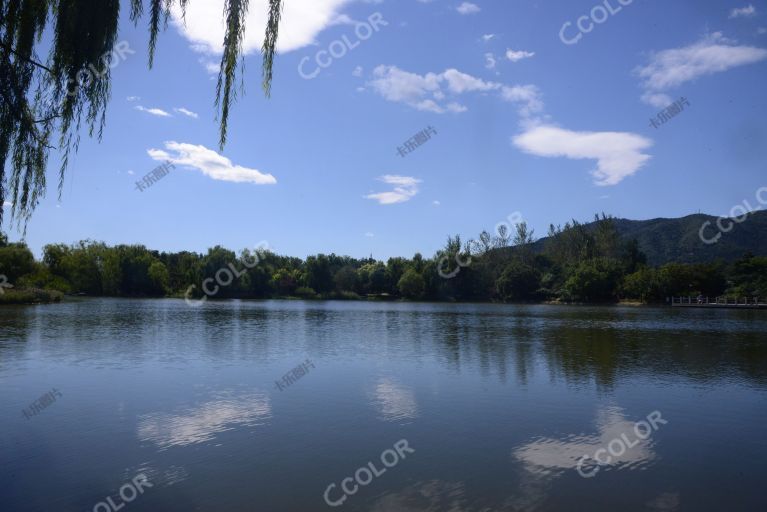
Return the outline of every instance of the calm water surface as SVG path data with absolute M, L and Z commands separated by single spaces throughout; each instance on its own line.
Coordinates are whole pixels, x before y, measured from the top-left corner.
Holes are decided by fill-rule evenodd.
M 333 302 L 218 302 L 191 309 L 181 300 L 104 300 L 77 301 L 58 305 L 0 308 L 0 509 L 4 511 L 107 511 L 106 497 L 124 511 L 337 511 L 690 510 L 767 510 L 767 312 L 577 307 Z M 335 508 L 323 496 L 336 503 L 345 497 L 342 482 L 370 462 L 379 475 L 363 487 L 347 479 L 345 487 L 356 491 Z M 123 504 L 118 491 L 140 473 L 153 485 Z M 37 398 L 54 388 L 62 395 L 40 412 L 26 419 L 23 413 Z M 381 455 L 403 439 L 412 450 L 387 469 Z M 308 372 L 289 386 L 274 382 L 309 359 Z M 654 429 L 636 425 L 653 412 L 661 416 Z M 359 477 L 367 483 L 370 469 Z

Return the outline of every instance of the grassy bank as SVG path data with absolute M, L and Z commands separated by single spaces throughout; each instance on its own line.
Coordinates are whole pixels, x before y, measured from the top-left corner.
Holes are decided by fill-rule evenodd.
M 25 289 L 4 289 L 4 293 L 0 294 L 0 305 L 7 304 L 34 304 L 60 302 L 63 296 L 61 292 L 53 290 L 48 290 L 33 288 Z

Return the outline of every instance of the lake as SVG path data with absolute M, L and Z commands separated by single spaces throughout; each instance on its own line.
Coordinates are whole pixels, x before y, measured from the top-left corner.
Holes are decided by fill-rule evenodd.
M 222 301 L 191 308 L 182 300 L 80 299 L 56 305 L 0 307 L 0 511 L 26 511 L 378 511 L 652 510 L 656 511 L 767 510 L 767 312 L 657 308 L 288 301 Z

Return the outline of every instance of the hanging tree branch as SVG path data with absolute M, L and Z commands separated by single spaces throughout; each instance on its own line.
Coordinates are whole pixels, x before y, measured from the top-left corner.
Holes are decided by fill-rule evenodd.
M 60 195 L 71 149 L 77 151 L 81 121 L 85 121 L 90 136 L 101 136 L 111 89 L 109 67 L 94 80 L 83 83 L 77 79 L 80 73 L 101 67 L 103 57 L 111 52 L 115 44 L 119 24 L 120 0 L 0 0 L 0 96 L 3 100 L 0 105 L 0 205 L 10 193 L 13 204 L 11 215 L 26 223 L 45 191 L 45 174 L 49 149 L 56 149 L 48 143 L 55 127 L 60 140 L 61 162 L 59 185 Z M 224 0 L 225 39 L 216 91 L 221 148 L 226 143 L 229 114 L 236 97 L 235 82 L 243 57 L 242 45 L 249 0 Z M 189 2 L 206 0 L 130 0 L 129 19 L 136 24 L 145 12 L 149 12 L 149 66 L 153 66 L 159 32 L 166 27 L 174 6 L 178 5 L 184 20 Z M 268 0 L 269 14 L 263 46 L 263 90 L 268 98 L 271 91 L 272 74 L 283 0 Z M 39 62 L 34 56 L 34 48 L 50 22 L 52 26 L 51 50 L 46 63 Z M 69 83 L 78 84 L 74 92 L 67 90 Z M 39 83 L 37 92 L 33 95 L 32 86 Z M 0 208 L 0 224 L 4 209 Z

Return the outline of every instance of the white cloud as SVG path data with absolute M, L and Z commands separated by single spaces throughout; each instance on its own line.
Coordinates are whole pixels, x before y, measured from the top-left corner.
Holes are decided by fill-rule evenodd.
M 141 98 L 137 96 L 129 96 L 125 99 L 129 102 L 132 102 L 140 100 Z
M 487 42 L 496 37 L 496 35 L 491 33 L 492 34 L 484 34 L 482 37 L 483 41 L 486 42 Z
M 495 57 L 493 53 L 487 52 L 489 53 L 485 53 L 485 67 L 488 69 L 494 69 L 496 65 L 496 61 Z
M 500 88 L 500 84 L 492 82 L 487 82 L 467 74 L 461 72 L 455 69 L 449 69 L 442 73 L 442 77 L 447 81 L 449 91 L 458 94 L 466 92 L 495 90 Z
M 477 5 L 469 2 L 462 2 L 456 9 L 460 14 L 465 15 L 477 13 L 481 10 Z
M 652 106 L 663 109 L 673 103 L 673 99 L 669 95 L 662 93 L 644 92 L 640 99 L 645 103 Z
M 135 109 L 155 116 L 162 117 L 172 117 L 172 115 L 165 111 L 161 109 L 157 108 L 146 108 L 142 106 L 138 105 L 139 106 L 134 107 Z
M 507 49 L 506 54 L 507 59 L 513 62 L 517 62 L 524 59 L 531 58 L 535 55 L 535 52 L 530 52 L 522 50 L 514 51 L 516 50 Z
M 422 181 L 413 177 L 394 175 L 385 175 L 378 178 L 380 181 L 394 186 L 394 190 L 389 192 L 374 193 L 366 195 L 364 198 L 376 200 L 382 205 L 396 204 L 408 201 L 414 197 L 418 192 L 418 185 Z
M 767 28 L 765 27 L 760 27 L 757 29 L 757 33 L 760 35 L 767 34 Z
M 177 112 L 192 118 L 196 119 L 200 116 L 198 114 L 187 109 L 182 107 L 180 107 L 173 110 Z
M 357 77 L 361 77 L 363 73 L 363 68 L 360 66 L 356 66 L 352 73 L 353 76 Z
M 466 111 L 469 110 L 465 106 L 455 102 L 450 102 L 446 107 L 449 112 L 457 113 L 461 113 Z
M 511 87 L 503 86 L 501 90 L 502 98 L 506 101 L 513 103 L 520 104 L 520 114 L 524 117 L 528 117 L 535 113 L 542 111 L 544 106 L 539 89 L 534 85 L 524 85 Z
M 284 3 L 284 7 L 277 46 L 279 52 L 290 52 L 313 44 L 317 35 L 329 26 L 344 20 L 339 14 L 339 10 L 352 0 L 292 0 Z M 206 54 L 221 55 L 224 38 L 224 21 L 221 14 L 224 10 L 224 0 L 190 1 L 186 8 L 186 17 L 182 19 L 180 7 L 173 7 L 173 24 L 184 37 L 191 42 L 194 50 Z M 242 41 L 243 50 L 246 55 L 260 52 L 268 15 L 267 0 L 251 0 L 245 24 L 247 28 Z
M 528 106 L 530 112 L 537 111 L 543 107 L 535 86 L 522 86 L 508 87 L 496 82 L 486 81 L 451 68 L 439 74 L 431 72 L 421 75 L 405 71 L 393 66 L 380 65 L 373 70 L 374 79 L 366 84 L 388 101 L 404 103 L 418 110 L 439 113 L 451 112 L 458 113 L 467 111 L 467 107 L 448 98 L 448 94 L 454 96 L 471 92 L 482 92 L 501 91 L 504 98 L 508 101 L 520 101 L 524 99 L 517 96 L 518 92 L 507 92 L 516 90 L 525 91 L 526 97 L 530 102 Z
M 208 74 L 212 76 L 218 74 L 220 70 L 220 62 L 211 59 L 206 57 L 199 57 L 198 61 L 205 69 Z
M 129 175 L 133 175 L 136 173 L 132 170 L 128 170 L 127 172 Z
M 439 200 L 435 200 L 431 203 L 435 206 L 440 206 L 441 204 L 441 202 Z
M 169 161 L 173 164 L 197 169 L 207 176 L 215 180 L 242 183 L 251 183 L 259 185 L 276 184 L 276 179 L 270 174 L 265 174 L 255 169 L 248 168 L 233 164 L 229 159 L 203 146 L 170 141 L 165 143 L 166 150 L 152 149 L 147 151 L 151 158 L 158 161 Z
M 374 233 L 370 232 L 366 232 L 365 234 L 364 232 L 364 236 L 369 238 L 373 238 L 375 236 Z
M 373 73 L 375 77 L 369 84 L 372 88 L 388 101 L 405 103 L 420 110 L 441 110 L 432 100 L 425 100 L 425 96 L 431 93 L 439 92 L 442 76 L 432 73 L 428 73 L 423 76 L 401 70 L 394 66 L 388 66 L 380 65 L 374 69 Z
M 523 133 L 512 138 L 513 144 L 526 153 L 544 157 L 563 157 L 573 159 L 597 159 L 597 168 L 591 172 L 597 185 L 605 186 L 618 184 L 625 178 L 637 172 L 651 157 L 641 152 L 652 145 L 652 141 L 636 134 L 623 132 L 576 132 L 549 125 L 541 125 L 532 127 Z
M 734 18 L 743 17 L 752 17 L 756 15 L 756 8 L 750 3 L 748 6 L 737 8 L 732 9 L 729 15 L 730 19 Z
M 725 71 L 735 67 L 754 63 L 767 58 L 767 50 L 749 46 L 738 46 L 732 41 L 725 38 L 718 32 L 707 36 L 690 46 L 665 50 L 652 55 L 649 64 L 636 68 L 635 72 L 643 81 L 642 85 L 650 94 L 645 93 L 643 98 L 646 102 L 655 105 L 653 94 L 662 93 L 669 89 L 704 76 Z

